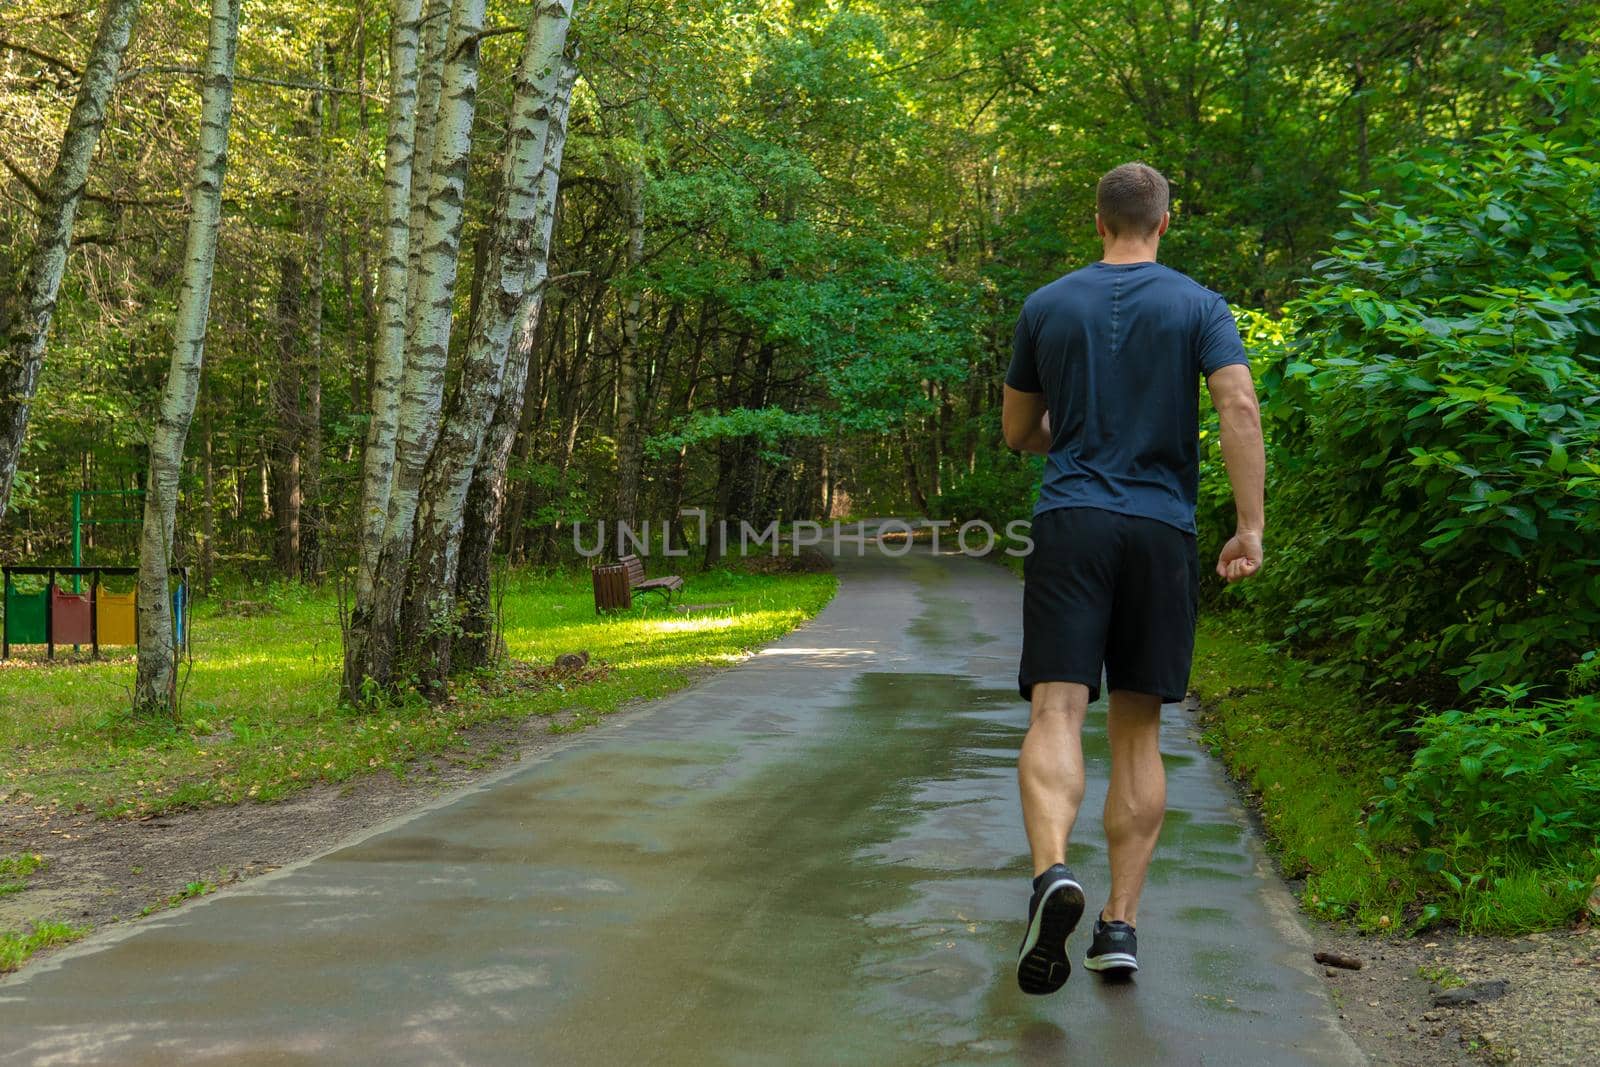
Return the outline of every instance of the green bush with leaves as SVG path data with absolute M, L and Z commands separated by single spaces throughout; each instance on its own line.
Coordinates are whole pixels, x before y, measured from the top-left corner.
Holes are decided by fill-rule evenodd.
M 1346 847 L 1366 858 L 1371 886 L 1317 876 L 1322 903 L 1349 910 L 1399 884 L 1423 906 L 1415 925 L 1446 917 L 1478 930 L 1537 928 L 1579 912 L 1600 869 L 1600 293 L 1600 56 L 1569 65 L 1547 58 L 1516 78 L 1523 119 L 1466 144 L 1415 153 L 1386 172 L 1386 193 L 1352 197 L 1353 222 L 1277 322 L 1249 312 L 1240 316 L 1262 395 L 1270 477 L 1267 564 L 1260 578 L 1229 591 L 1282 646 L 1317 663 L 1308 674 L 1349 685 L 1387 726 L 1377 741 L 1395 746 L 1395 765 Z M 1220 536 L 1232 523 L 1231 499 L 1214 441 L 1209 440 L 1200 521 L 1203 534 Z
M 1466 711 L 1454 710 L 1424 717 L 1411 731 L 1421 743 L 1404 774 L 1384 784 L 1392 791 L 1377 803 L 1368 825 L 1380 837 L 1393 829 L 1410 833 L 1422 847 L 1420 864 L 1432 874 L 1453 866 L 1475 871 L 1490 870 L 1520 860 L 1537 864 L 1560 864 L 1583 857 L 1600 842 L 1600 698 L 1589 696 L 1560 700 L 1528 701 L 1525 688 L 1496 688 L 1497 703 Z
M 1570 68 L 1544 61 L 1522 77 L 1522 89 L 1546 118 L 1396 166 L 1397 203 L 1358 197 L 1354 225 L 1319 268 L 1315 286 L 1286 310 L 1296 334 L 1288 343 L 1267 346 L 1262 383 L 1272 444 L 1272 562 L 1249 595 L 1295 647 L 1323 655 L 1330 673 L 1423 701 L 1499 683 L 1560 687 L 1562 676 L 1600 642 L 1600 108 L 1600 58 Z

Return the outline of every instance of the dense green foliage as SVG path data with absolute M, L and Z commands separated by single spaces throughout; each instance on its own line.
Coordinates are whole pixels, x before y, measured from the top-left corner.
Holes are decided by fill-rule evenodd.
M 592 2 L 574 27 L 582 51 L 546 310 L 515 456 L 501 548 L 519 557 L 558 558 L 570 523 L 608 512 L 621 448 L 618 383 L 626 296 L 642 295 L 640 417 L 626 432 L 654 443 L 640 474 L 641 517 L 669 518 L 686 505 L 760 522 L 830 511 L 971 510 L 964 500 L 988 493 L 987 514 L 1021 510 L 998 494 L 1026 485 L 997 444 L 996 406 L 1016 308 L 1025 293 L 1096 251 L 1089 218 L 1095 177 L 1128 157 L 1148 158 L 1173 178 L 1175 221 L 1163 258 L 1244 306 L 1279 309 L 1342 224 L 1339 190 L 1395 186 L 1385 163 L 1407 148 L 1467 143 L 1526 111 L 1500 72 L 1543 52 L 1579 55 L 1592 2 L 1435 4 L 1153 2 L 860 3 Z M 353 505 L 371 389 L 388 14 L 377 0 L 252 0 L 244 5 L 235 132 L 208 353 L 180 516 L 179 551 L 190 563 L 320 576 L 350 562 Z M 137 487 L 168 339 L 197 97 L 193 78 L 204 21 L 184 4 L 147 0 L 91 176 L 12 507 L 0 536 L 8 555 L 63 558 L 71 489 Z M 92 24 L 92 11 L 17 0 L 1 15 L 0 105 L 12 119 L 1 132 L 0 277 L 16 275 L 32 221 L 29 184 L 49 168 Z M 516 36 L 487 39 L 458 306 L 472 304 Z M 639 167 L 646 173 L 644 258 L 628 268 L 626 180 Z M 91 530 L 91 559 L 125 560 L 119 529 Z M 490 25 L 516 26 L 527 6 L 493 0 Z
M 1449 879 L 1455 889 L 1461 876 L 1481 878 L 1506 862 L 1560 862 L 1575 855 L 1590 863 L 1600 860 L 1594 853 L 1600 832 L 1600 697 L 1586 696 L 1566 701 L 1527 701 L 1522 693 L 1499 689 L 1505 703 L 1427 716 L 1415 729 L 1424 742 L 1399 782 L 1386 783 L 1394 792 L 1377 804 L 1371 823 L 1380 832 L 1398 825 L 1410 830 L 1424 847 L 1421 861 L 1425 869 Z
M 1459 894 L 1530 876 L 1581 884 L 1600 867 L 1600 731 L 1593 664 L 1600 637 L 1600 148 L 1600 65 L 1592 56 L 1577 64 L 1540 62 L 1514 80 L 1524 118 L 1469 143 L 1422 149 L 1393 164 L 1394 193 L 1353 200 L 1353 223 L 1275 328 L 1253 332 L 1271 444 L 1269 566 L 1241 595 L 1265 632 L 1386 713 L 1377 726 L 1397 749 L 1371 813 L 1367 847 L 1407 853 L 1426 893 Z M 1209 486 L 1213 531 L 1229 521 L 1225 488 Z
M 1274 443 L 1275 564 L 1251 594 L 1300 647 L 1336 649 L 1350 680 L 1380 683 L 1454 677 L 1464 693 L 1484 684 L 1528 680 L 1547 685 L 1600 640 L 1600 314 L 1600 164 L 1599 65 L 1592 62 L 1574 71 L 1537 67 L 1526 83 L 1553 112 L 1539 125 L 1513 126 L 1453 151 L 1424 154 L 1397 167 L 1400 191 L 1388 204 L 1366 199 L 1332 257 L 1317 266 L 1316 285 L 1288 309 L 1296 334 L 1262 377 Z
M 1593 703 L 1567 727 L 1551 722 L 1568 710 L 1529 706 L 1523 695 L 1494 701 L 1479 711 L 1428 716 L 1418 726 L 1420 737 L 1399 732 L 1394 717 L 1360 690 L 1334 681 L 1307 662 L 1287 659 L 1239 615 L 1203 617 L 1192 684 L 1206 706 L 1205 737 L 1256 800 L 1283 872 L 1302 881 L 1301 903 L 1320 917 L 1352 919 L 1365 929 L 1408 932 L 1445 921 L 1479 933 L 1518 933 L 1560 925 L 1582 914 L 1600 867 L 1594 843 Z

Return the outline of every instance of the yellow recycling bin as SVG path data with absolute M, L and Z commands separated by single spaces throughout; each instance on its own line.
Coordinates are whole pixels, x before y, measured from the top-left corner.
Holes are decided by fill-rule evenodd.
M 137 645 L 136 592 L 116 593 L 109 591 L 102 586 L 96 592 L 95 600 L 96 622 L 96 640 L 98 645 Z

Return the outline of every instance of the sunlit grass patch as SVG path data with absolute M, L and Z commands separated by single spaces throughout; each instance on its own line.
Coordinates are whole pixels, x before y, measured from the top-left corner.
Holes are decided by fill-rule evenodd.
M 181 681 L 182 712 L 177 725 L 143 723 L 127 715 L 134 666 L 131 660 L 9 671 L 0 676 L 6 711 L 0 719 L 0 798 L 119 815 L 277 798 L 315 782 L 338 782 L 382 768 L 401 775 L 420 771 L 416 758 L 465 747 L 464 730 L 487 721 L 549 717 L 551 732 L 566 732 L 592 724 L 630 699 L 659 697 L 680 688 L 706 667 L 727 664 L 789 631 L 819 611 L 836 588 L 832 574 L 752 575 L 722 570 L 689 574 L 679 608 L 646 596 L 627 612 L 597 616 L 588 573 L 510 574 L 501 606 L 505 638 L 511 659 L 546 666 L 563 653 L 583 651 L 610 668 L 585 681 L 569 680 L 532 688 L 506 684 L 493 672 L 457 682 L 451 701 L 433 706 L 417 698 L 378 711 L 358 712 L 339 706 L 337 680 L 341 651 L 336 604 L 332 590 L 269 589 L 270 611 L 228 614 L 214 604 L 197 606 L 192 629 L 193 663 Z

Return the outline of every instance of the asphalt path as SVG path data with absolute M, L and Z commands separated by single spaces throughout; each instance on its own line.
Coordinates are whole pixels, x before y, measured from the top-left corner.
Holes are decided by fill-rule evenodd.
M 0 1063 L 817 1064 L 1317 1064 L 1361 1062 L 1312 970 L 1309 944 L 1220 770 L 1198 745 L 1182 708 L 1164 709 L 1163 750 L 1169 777 L 1169 812 L 1141 907 L 1139 976 L 1111 985 L 1080 967 L 1087 931 L 1073 935 L 1074 976 L 1057 996 L 1021 995 L 1012 974 L 1030 886 L 1013 768 L 1028 711 L 1015 692 L 1022 587 L 996 564 L 916 546 L 897 557 L 847 542 L 838 561 L 839 594 L 815 620 L 741 663 L 670 697 L 628 710 L 514 768 L 308 860 L 149 920 L 99 934 L 0 983 Z M 1099 818 L 1107 772 L 1103 705 L 1091 709 L 1085 737 L 1090 785 L 1069 859 L 1097 907 L 1108 883 Z M 689 615 L 683 625 L 716 625 L 715 615 Z

